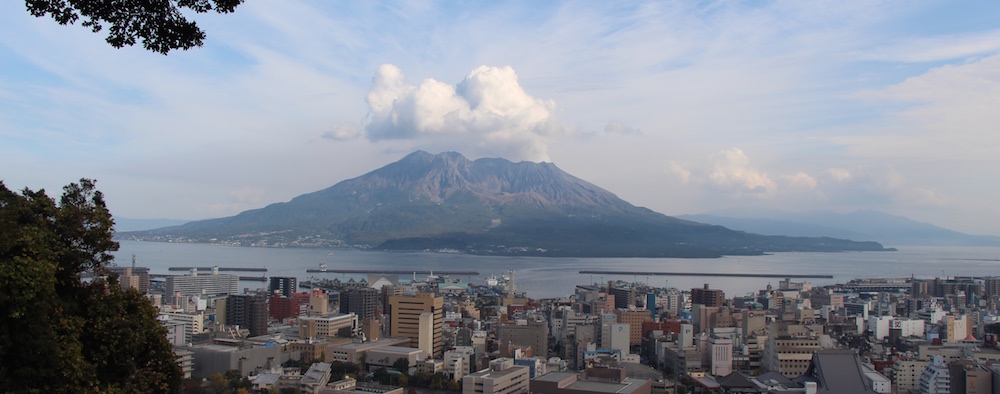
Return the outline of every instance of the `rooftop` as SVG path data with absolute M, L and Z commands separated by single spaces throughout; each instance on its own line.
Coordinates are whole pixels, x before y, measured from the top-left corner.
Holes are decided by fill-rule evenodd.
M 515 366 L 501 370 L 497 371 L 490 369 L 484 370 L 477 372 L 469 374 L 477 377 L 490 378 L 495 379 L 504 377 L 508 375 L 525 372 L 529 369 L 528 367 L 519 365 L 515 365 Z
M 576 375 L 576 372 L 551 372 L 544 375 L 539 376 L 532 380 L 536 381 L 553 382 L 558 382 L 572 376 Z

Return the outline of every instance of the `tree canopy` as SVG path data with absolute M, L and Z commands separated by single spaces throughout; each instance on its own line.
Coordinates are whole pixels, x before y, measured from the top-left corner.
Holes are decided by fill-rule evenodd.
M 39 190 L 24 189 L 20 194 L 10 191 L 0 181 L 0 390 L 14 392 L 177 392 L 182 381 L 180 369 L 166 335 L 166 329 L 157 322 L 155 309 L 144 295 L 133 289 L 121 289 L 115 276 L 106 277 L 108 265 L 119 245 L 112 240 L 113 221 L 100 192 L 96 190 L 93 181 L 83 179 L 78 183 L 67 185 L 58 203 Z M 90 281 L 81 280 L 82 275 L 92 276 Z
M 175 49 L 182 49 L 186 50 L 195 46 L 202 46 L 205 34 L 194 21 L 185 16 L 184 10 L 202 13 L 213 11 L 220 13 L 231 13 L 244 0 L 25 0 L 27 9 L 35 17 L 50 16 L 61 25 L 73 24 L 83 17 L 82 26 L 88 27 L 95 33 L 100 32 L 105 25 L 109 26 L 106 41 L 116 48 L 134 45 L 140 39 L 145 49 L 163 54 Z

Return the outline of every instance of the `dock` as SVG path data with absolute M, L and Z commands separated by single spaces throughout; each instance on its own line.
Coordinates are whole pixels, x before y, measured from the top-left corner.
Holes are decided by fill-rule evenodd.
M 232 272 L 236 271 L 249 272 L 267 272 L 267 268 L 251 267 L 218 267 L 219 272 Z M 206 271 L 210 272 L 216 267 L 169 267 L 168 270 L 171 271 L 189 271 L 193 269 L 197 269 L 199 271 Z
M 360 269 L 336 269 L 322 268 L 320 269 L 307 269 L 306 273 L 326 273 L 349 274 L 389 274 L 404 275 L 413 274 L 426 275 L 433 274 L 461 276 L 478 276 L 481 274 L 477 271 L 459 271 L 437 270 L 432 271 L 426 270 L 382 270 Z
M 720 273 L 698 272 L 656 272 L 634 271 L 585 270 L 580 270 L 580 274 L 620 275 L 625 276 L 691 276 L 714 277 L 737 277 L 760 278 L 774 278 L 817 279 L 832 279 L 833 275 L 817 274 L 782 274 L 760 273 Z

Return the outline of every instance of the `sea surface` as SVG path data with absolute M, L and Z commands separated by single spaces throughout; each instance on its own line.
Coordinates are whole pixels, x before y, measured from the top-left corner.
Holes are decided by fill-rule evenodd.
M 182 271 L 168 271 L 169 267 L 185 266 L 208 267 L 244 267 L 267 268 L 266 276 L 293 276 L 303 280 L 314 278 L 362 279 L 368 276 L 360 274 L 306 273 L 306 269 L 317 268 L 323 262 L 331 269 L 478 271 L 480 276 L 459 276 L 463 282 L 481 283 L 491 275 L 499 276 L 513 269 L 517 288 L 533 298 L 551 298 L 571 295 L 577 285 L 619 280 L 647 283 L 652 286 L 688 289 L 708 283 L 710 287 L 725 290 L 727 297 L 753 292 L 770 284 L 777 285 L 781 275 L 833 275 L 832 279 L 792 279 L 796 281 L 808 280 L 815 285 L 842 283 L 854 278 L 891 278 L 908 277 L 927 278 L 957 276 L 1000 276 L 1000 247 L 950 247 L 898 246 L 897 252 L 781 253 L 759 256 L 736 256 L 713 259 L 639 258 L 574 258 L 506 257 L 423 252 L 383 252 L 337 249 L 279 248 L 236 247 L 204 244 L 120 241 L 120 250 L 115 253 L 117 265 L 130 266 L 133 253 L 139 266 L 149 267 L 152 274 L 186 274 Z M 724 273 L 775 274 L 775 278 L 579 274 L 584 269 L 656 272 Z M 241 281 L 241 288 L 258 288 L 266 286 L 265 282 Z M 262 275 L 248 272 L 239 274 L 245 276 Z M 400 280 L 411 279 L 401 275 Z

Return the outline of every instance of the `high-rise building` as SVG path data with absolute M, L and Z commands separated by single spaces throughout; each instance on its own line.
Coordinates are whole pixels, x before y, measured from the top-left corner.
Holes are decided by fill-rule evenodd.
M 291 294 L 297 291 L 297 278 L 293 277 L 270 277 L 268 289 L 269 293 L 280 292 L 280 294 L 286 297 L 290 297 Z
M 150 281 L 149 268 L 136 266 L 137 260 L 136 255 L 132 254 L 131 266 L 118 266 L 108 267 L 110 273 L 119 274 L 119 284 L 126 288 L 135 288 L 141 293 L 145 294 L 149 292 L 150 286 Z
M 257 336 L 267 334 L 268 318 L 268 300 L 266 294 L 258 292 L 250 294 L 230 294 L 226 302 L 226 325 L 237 325 L 250 331 L 250 336 Z
M 119 284 L 124 288 L 135 288 L 141 293 L 148 293 L 150 285 L 149 267 L 109 267 L 109 271 L 119 275 Z
M 433 352 L 432 357 L 439 358 L 443 356 L 443 298 L 430 293 L 419 293 L 412 296 L 390 296 L 390 336 L 410 338 L 410 347 L 420 347 L 421 315 L 428 312 L 432 314 L 429 320 L 431 333 L 433 341 Z
M 300 301 L 296 298 L 277 295 L 273 295 L 268 299 L 269 307 L 269 315 L 279 322 L 289 318 L 294 318 L 299 316 L 300 308 Z
M 726 376 L 733 372 L 733 340 L 713 336 L 708 338 L 707 344 L 708 358 L 710 362 L 710 373 L 715 376 Z
M 691 304 L 701 304 L 710 307 L 721 307 L 725 302 L 725 295 L 722 290 L 714 289 L 710 289 L 707 283 L 701 288 L 692 288 L 691 293 Z
M 597 344 L 599 349 L 611 349 L 612 335 L 614 331 L 612 327 L 613 324 L 617 324 L 617 316 L 614 314 L 606 313 L 599 316 L 599 319 L 596 324 L 597 332 L 599 336 Z
M 942 356 L 934 355 L 932 359 L 931 363 L 925 367 L 919 378 L 918 389 L 920 393 L 951 393 L 951 378 L 948 364 Z
M 308 315 L 313 316 L 325 316 L 329 314 L 329 295 L 324 291 L 320 289 L 313 289 L 309 295 L 309 300 L 308 304 L 309 306 Z
M 823 348 L 823 344 L 828 342 L 829 338 L 824 335 L 822 325 L 808 325 L 783 322 L 771 322 L 761 361 L 763 370 L 777 372 L 789 378 L 793 378 L 803 375 L 808 368 L 814 352 Z
M 631 306 L 635 306 L 636 298 L 636 289 L 629 287 L 616 287 L 613 281 L 608 281 L 608 294 L 609 294 L 614 296 L 614 305 L 615 309 L 622 308 L 628 309 Z M 607 312 L 611 312 L 609 309 Z
M 356 288 L 354 289 L 348 289 L 340 293 L 340 313 L 355 313 L 360 320 L 364 321 L 378 316 L 380 290 L 372 288 Z
M 628 324 L 630 328 L 629 339 L 630 346 L 640 345 L 642 342 L 642 327 L 644 322 L 652 322 L 653 320 L 648 310 L 635 310 L 620 309 L 616 310 L 618 322 L 621 323 Z
M 497 328 L 497 340 L 502 357 L 511 357 L 513 353 L 512 349 L 516 347 L 525 348 L 531 348 L 532 356 L 548 358 L 548 326 L 547 321 L 523 320 L 515 323 L 502 325 Z
M 957 317 L 948 315 L 945 319 L 946 335 L 946 342 L 953 343 L 970 340 L 975 341 L 975 338 L 971 338 L 973 326 L 968 315 L 962 315 Z
M 201 333 L 204 329 L 204 316 L 201 312 L 195 313 L 185 313 L 178 311 L 171 311 L 167 312 L 162 312 L 157 316 L 161 323 L 168 327 L 174 323 L 183 325 L 181 334 L 182 344 L 191 343 L 193 335 Z

